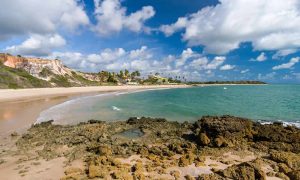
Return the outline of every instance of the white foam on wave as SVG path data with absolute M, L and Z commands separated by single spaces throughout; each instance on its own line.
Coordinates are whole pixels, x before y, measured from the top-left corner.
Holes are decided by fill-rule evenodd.
M 54 125 L 56 121 L 62 118 L 62 114 L 64 113 L 67 108 L 74 104 L 78 104 L 85 101 L 89 99 L 95 99 L 95 97 L 102 97 L 107 96 L 114 95 L 118 92 L 114 92 L 110 93 L 107 93 L 95 95 L 89 96 L 79 97 L 69 100 L 57 105 L 51 107 L 41 112 L 39 116 L 34 124 L 36 124 L 47 121 L 52 120 L 54 121 Z
M 112 109 L 115 111 L 121 111 L 121 109 L 115 106 L 112 106 Z
M 100 94 L 96 95 L 79 97 L 69 100 L 57 105 L 51 107 L 41 112 L 39 116 L 34 124 L 36 124 L 47 121 L 51 120 L 55 121 L 52 123 L 56 124 L 59 124 L 59 122 L 56 122 L 62 119 L 68 110 L 72 108 L 72 105 L 77 105 L 81 103 L 85 103 L 88 99 L 95 100 L 96 97 L 113 96 L 117 96 L 121 95 L 134 93 L 146 91 L 157 90 L 168 89 L 170 88 L 161 88 L 159 89 L 146 89 L 131 91 L 125 91 L 127 92 L 122 91 L 112 92 Z M 121 109 L 115 106 L 112 106 L 113 110 L 117 111 L 121 111 Z
M 300 122 L 299 120 L 294 122 L 279 120 L 273 121 L 259 120 L 258 122 L 264 125 L 267 124 L 273 124 L 275 122 L 280 122 L 284 125 L 283 126 L 287 127 L 288 126 L 294 126 L 298 128 L 300 128 Z

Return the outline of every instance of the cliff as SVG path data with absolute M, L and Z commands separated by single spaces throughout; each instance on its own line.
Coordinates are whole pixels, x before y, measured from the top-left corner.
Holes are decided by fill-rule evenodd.
M 100 84 L 100 78 L 95 74 L 89 74 L 75 71 L 63 65 L 63 63 L 59 60 L 53 60 L 37 58 L 28 58 L 19 56 L 15 56 L 8 54 L 0 53 L 0 59 L 2 74 L 0 74 L 0 85 L 2 82 L 1 88 L 20 88 L 35 87 L 35 84 L 25 83 L 22 81 L 25 77 L 20 76 L 20 71 L 22 75 L 26 74 L 26 77 L 36 80 L 43 80 L 49 83 L 41 83 L 46 84 L 45 87 L 51 86 L 56 87 L 61 87 L 84 86 L 94 86 Z M 10 77 L 9 80 L 5 77 L 8 73 Z M 44 87 L 44 85 L 39 85 L 36 87 Z
M 14 56 L 7 54 L 0 54 L 0 59 L 4 65 L 12 68 L 23 69 L 32 75 L 36 77 L 39 77 L 39 73 L 45 68 L 47 68 L 51 70 L 54 74 L 61 75 L 67 75 L 65 74 L 71 75 L 71 69 L 68 68 L 64 66 L 60 60 L 52 60 L 36 58 L 26 58 L 18 56 Z

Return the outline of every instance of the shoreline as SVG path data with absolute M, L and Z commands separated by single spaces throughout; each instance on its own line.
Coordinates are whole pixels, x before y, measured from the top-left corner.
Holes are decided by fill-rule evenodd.
M 185 88 L 191 86 L 183 85 L 160 85 L 158 86 L 111 86 L 89 87 L 56 88 L 47 88 L 25 89 L 17 89 L 19 90 L 10 89 L 0 90 L 0 106 L 2 107 L 0 110 L 0 136 L 4 137 L 14 132 L 25 132 L 31 125 L 35 123 L 40 113 L 45 110 L 49 108 L 73 99 L 77 98 L 109 93 L 116 92 L 130 92 L 148 90 L 153 90 L 173 88 Z
M 53 179 L 93 179 L 97 178 L 112 179 L 211 179 L 285 179 L 299 177 L 299 142 L 300 129 L 292 127 L 284 127 L 280 124 L 263 125 L 255 123 L 248 119 L 231 116 L 206 116 L 193 123 L 183 122 L 172 122 L 162 118 L 130 118 L 126 121 L 114 122 L 97 121 L 93 120 L 75 125 L 69 126 L 60 126 L 54 125 L 50 122 L 46 122 L 32 126 L 26 134 L 13 134 L 10 139 L 14 142 L 13 148 L 3 147 L 5 151 L 0 157 L 0 172 L 5 178 L 40 179 L 51 174 Z M 282 134 L 278 138 L 278 133 Z
M 103 86 L 81 87 L 59 88 L 43 88 L 21 89 L 1 89 L 0 92 L 0 103 L 21 100 L 25 100 L 29 98 L 36 98 L 34 99 L 42 98 L 59 96 L 74 95 L 81 95 L 89 93 L 101 93 L 105 92 L 122 91 L 136 90 L 143 89 L 152 89 L 173 88 L 182 88 L 191 87 L 193 86 L 185 85 L 152 85 L 146 86 L 143 85 L 139 86 Z

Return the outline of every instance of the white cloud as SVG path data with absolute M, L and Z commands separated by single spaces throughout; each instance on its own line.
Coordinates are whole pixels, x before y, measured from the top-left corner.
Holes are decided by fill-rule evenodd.
M 138 58 L 148 59 L 152 58 L 153 55 L 151 55 L 153 54 L 148 52 L 148 48 L 147 46 L 143 46 L 139 49 L 133 50 L 130 51 L 129 55 L 130 59 L 140 59 Z
M 278 0 L 274 0 L 271 2 L 267 0 L 218 0 L 221 2 L 215 6 L 206 7 L 193 14 L 178 19 L 178 20 L 175 24 L 161 26 L 161 30 L 168 36 L 180 30 L 184 30 L 183 39 L 191 46 L 205 45 L 205 51 L 210 53 L 225 54 L 232 50 L 239 48 L 240 43 L 245 42 L 251 42 L 255 50 L 278 50 L 295 48 L 300 47 L 300 1 L 296 0 L 290 0 L 286 1 Z M 180 23 L 182 21 L 185 23 Z
M 98 72 L 102 70 L 114 71 L 117 72 L 121 70 L 127 69 L 131 71 L 134 70 L 139 70 L 145 75 L 158 72 L 165 76 L 171 77 L 180 76 L 190 80 L 206 80 L 215 76 L 215 71 L 218 71 L 220 66 L 226 61 L 226 57 L 221 56 L 217 56 L 211 59 L 190 49 L 183 50 L 180 55 L 174 55 L 160 56 L 152 49 L 145 46 L 140 47 L 140 48 L 127 51 L 121 48 L 111 49 L 104 49 L 98 53 L 88 54 L 84 54 L 76 52 L 55 52 L 46 58 L 52 59 L 57 58 L 62 60 L 68 66 L 74 69 L 83 71 L 94 72 Z M 177 66 L 177 60 L 187 59 L 182 66 Z
M 272 59 L 278 59 L 282 57 L 284 57 L 295 53 L 299 50 L 297 49 L 282 49 L 284 50 L 280 50 L 275 53 L 272 57 Z
M 126 52 L 125 51 L 123 48 L 118 48 L 113 50 L 111 49 L 105 49 L 99 54 L 91 54 L 87 56 L 87 60 L 94 63 L 109 63 L 118 59 L 125 55 Z
M 178 18 L 177 22 L 173 23 L 175 24 L 167 25 L 163 25 L 160 27 L 160 31 L 162 31 L 166 36 L 170 36 L 178 30 L 184 28 L 187 24 L 188 21 L 186 17 L 181 17 L 179 18 Z
M 66 43 L 65 39 L 59 35 L 57 34 L 53 34 L 55 35 L 43 35 L 45 36 L 39 35 L 33 35 L 19 45 L 17 45 L 6 47 L 4 51 L 13 54 L 17 55 L 18 54 L 22 55 L 39 56 L 46 56 L 50 54 L 51 54 L 52 50 L 59 47 L 64 46 Z
M 145 27 L 144 25 L 145 21 L 151 18 L 155 15 L 155 11 L 153 7 L 151 6 L 144 6 L 142 9 L 130 14 L 131 15 L 126 15 L 126 8 L 121 6 L 121 4 L 120 0 L 94 0 L 95 6 L 95 10 L 94 14 L 97 21 L 97 25 L 93 28 L 95 31 L 101 35 L 106 35 L 110 34 L 114 32 L 119 32 L 123 30 L 125 28 L 130 30 L 134 32 L 139 32 L 143 31 Z
M 268 73 L 264 75 L 260 73 L 257 75 L 257 79 L 260 80 L 270 80 L 274 79 L 277 74 L 276 72 L 270 72 L 272 73 Z
M 282 64 L 277 66 L 275 66 L 271 69 L 275 70 L 286 69 L 291 69 L 294 65 L 298 63 L 300 59 L 299 57 L 295 57 L 293 58 L 287 63 Z
M 208 70 L 208 72 L 211 72 L 211 70 L 215 70 L 219 67 L 225 62 L 226 58 L 227 57 L 219 56 L 214 57 L 210 62 L 207 57 L 203 56 L 202 56 L 199 58 L 195 59 L 191 61 L 188 65 L 189 68 L 201 71 L 202 70 Z
M 262 52 L 256 59 L 256 61 L 261 62 L 265 61 L 266 59 L 267 61 L 267 58 L 264 52 Z
M 212 61 L 208 64 L 206 65 L 204 69 L 208 69 L 211 70 L 216 69 L 223 64 L 226 59 L 226 57 L 222 56 L 217 56 L 212 60 L 214 61 Z
M 184 65 L 188 59 L 196 57 L 200 56 L 199 55 L 199 54 L 194 52 L 191 48 L 187 48 L 189 49 L 183 50 L 184 51 L 180 54 L 182 55 L 176 60 L 176 67 L 180 67 Z
M 221 65 L 220 70 L 224 71 L 231 70 L 235 68 L 235 65 L 231 65 L 227 64 L 222 66 Z
M 241 73 L 244 74 L 250 71 L 249 69 L 244 69 L 246 70 L 242 70 Z
M 89 24 L 89 20 L 81 4 L 79 4 L 77 0 L 53 0 L 49 1 L 33 0 L 1 0 L 0 23 L 0 40 L 9 38 L 17 35 L 40 34 L 40 35 L 51 34 L 57 33 L 58 30 L 62 28 L 73 31 L 80 26 Z

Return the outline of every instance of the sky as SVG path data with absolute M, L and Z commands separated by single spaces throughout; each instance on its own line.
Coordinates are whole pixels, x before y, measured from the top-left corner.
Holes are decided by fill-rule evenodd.
M 97 72 L 104 70 L 117 72 L 122 69 L 135 70 L 141 71 L 144 75 L 157 72 L 165 76 L 180 76 L 192 81 L 231 80 L 258 80 L 273 83 L 300 83 L 300 0 L 294 0 L 163 0 L 26 0 L 1 0 L 0 23 L 0 51 L 16 55 L 54 59 L 58 58 L 66 65 L 76 70 L 87 72 Z

